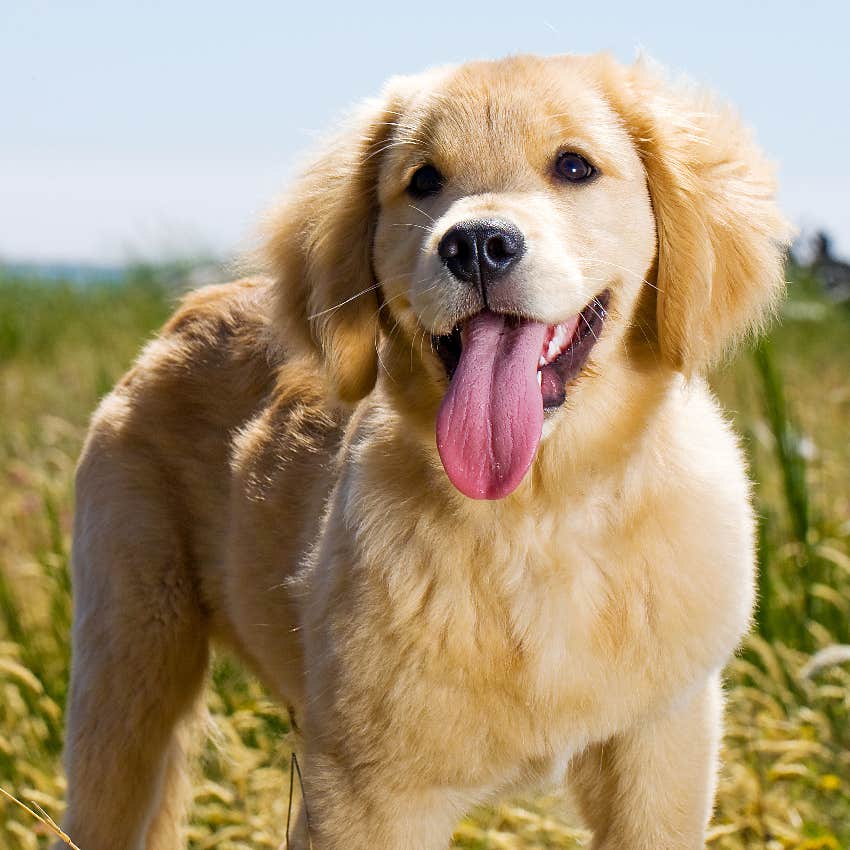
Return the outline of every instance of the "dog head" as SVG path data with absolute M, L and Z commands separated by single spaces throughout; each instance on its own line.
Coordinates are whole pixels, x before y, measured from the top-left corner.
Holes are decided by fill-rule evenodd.
M 486 61 L 391 81 L 381 99 L 366 106 L 305 174 L 273 223 L 268 249 L 277 281 L 281 317 L 289 341 L 318 353 L 339 398 L 353 403 L 373 390 L 380 361 L 403 387 L 395 396 L 436 418 L 437 446 L 449 477 L 468 497 L 497 498 L 510 493 L 524 477 L 535 455 L 545 419 L 573 415 L 564 402 L 613 362 L 647 346 L 658 369 L 693 374 L 720 356 L 731 342 L 759 326 L 783 290 L 782 255 L 788 227 L 774 206 L 772 172 L 734 114 L 692 89 L 673 87 L 644 62 L 626 68 L 606 56 Z

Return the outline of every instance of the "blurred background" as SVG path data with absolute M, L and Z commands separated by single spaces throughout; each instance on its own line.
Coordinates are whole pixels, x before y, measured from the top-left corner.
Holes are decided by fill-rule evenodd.
M 845 200 L 850 194 L 850 121 L 845 104 L 850 71 L 846 34 L 850 26 L 850 5 L 842 2 L 714 2 L 710 4 L 604 2 L 584 5 L 549 2 L 392 4 L 248 2 L 20 2 L 5 0 L 0 4 L 0 67 L 3 83 L 0 146 L 0 255 L 5 261 L 110 265 L 195 255 L 223 258 L 248 240 L 258 215 L 284 186 L 299 158 L 351 103 L 376 93 L 388 75 L 419 71 L 431 65 L 524 52 L 544 53 L 609 51 L 628 61 L 642 48 L 660 62 L 707 85 L 736 104 L 780 169 L 782 205 L 799 227 L 830 229 L 839 252 L 850 253 L 850 223 Z
M 841 2 L 561 3 L 300 4 L 261 2 L 0 2 L 0 787 L 27 804 L 42 821 L 0 796 L 0 847 L 21 850 L 46 847 L 51 829 L 42 820 L 61 817 L 64 786 L 60 761 L 69 649 L 69 555 L 73 471 L 89 414 L 189 286 L 227 278 L 229 260 L 251 244 L 258 217 L 284 188 L 303 157 L 352 102 L 375 93 L 387 77 L 437 64 L 510 54 L 609 51 L 627 62 L 641 49 L 666 66 L 709 86 L 736 105 L 778 166 L 781 205 L 801 232 L 788 263 L 789 297 L 771 334 L 717 369 L 710 379 L 740 431 L 750 461 L 759 516 L 760 604 L 752 635 L 726 671 L 729 704 L 723 773 L 709 847 L 813 850 L 850 848 L 850 281 L 850 115 L 848 111 L 850 4 Z M 202 746 L 189 832 L 191 849 L 276 848 L 282 840 L 289 796 L 289 718 L 233 660 L 215 660 L 208 699 L 215 731 Z M 466 848 L 577 848 L 588 841 L 559 795 L 553 793 L 474 813 L 457 828 L 456 846 Z

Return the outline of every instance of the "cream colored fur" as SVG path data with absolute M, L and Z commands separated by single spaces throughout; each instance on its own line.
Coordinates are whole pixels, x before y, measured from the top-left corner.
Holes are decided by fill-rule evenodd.
M 734 116 L 687 88 L 672 87 L 644 63 L 628 68 L 602 57 L 514 58 L 394 80 L 314 162 L 269 224 L 268 275 L 192 293 L 96 413 L 79 467 L 74 550 L 74 661 L 67 734 L 68 806 L 65 828 L 84 850 L 171 850 L 179 846 L 185 739 L 201 698 L 211 640 L 234 649 L 291 708 L 303 736 L 303 768 L 314 850 L 441 850 L 466 809 L 533 783 L 566 778 L 600 850 L 697 850 L 712 808 L 721 715 L 720 671 L 748 626 L 753 599 L 753 519 L 745 467 L 737 441 L 699 373 L 732 341 L 759 325 L 782 291 L 781 254 L 787 228 L 773 205 L 770 171 Z M 527 234 L 528 250 L 514 273 L 492 290 L 493 307 L 559 322 L 607 287 L 611 292 L 610 319 L 564 406 L 548 416 L 534 465 L 516 492 L 501 501 L 471 501 L 451 487 L 436 453 L 433 420 L 447 381 L 428 334 L 447 331 L 473 297 L 455 285 L 435 255 L 438 238 L 455 221 L 485 214 L 509 218 Z M 551 170 L 558 150 L 577 150 L 598 165 L 603 176 L 584 187 L 558 183 Z M 441 195 L 414 201 L 404 192 L 412 170 L 430 160 L 447 176 Z M 295 846 L 308 846 L 302 817 Z

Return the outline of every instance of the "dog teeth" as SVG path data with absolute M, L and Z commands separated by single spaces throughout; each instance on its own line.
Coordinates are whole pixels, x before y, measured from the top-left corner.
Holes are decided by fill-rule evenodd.
M 538 386 L 542 387 L 542 372 L 538 370 L 536 374 L 537 376 L 537 380 Z
M 549 364 L 564 352 L 568 347 L 570 340 L 567 334 L 567 330 L 563 323 L 555 327 L 551 338 L 546 346 L 545 352 L 541 354 L 538 363 L 538 368 Z

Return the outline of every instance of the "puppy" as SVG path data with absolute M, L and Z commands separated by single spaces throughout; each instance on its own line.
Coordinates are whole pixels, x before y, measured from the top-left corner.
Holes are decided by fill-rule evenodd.
M 758 327 L 782 291 L 786 224 L 774 205 L 771 171 L 734 115 L 697 92 L 670 86 L 645 63 L 625 68 L 606 56 L 565 56 L 476 63 L 393 80 L 318 157 L 268 224 L 267 275 L 192 293 L 95 414 L 78 470 L 74 552 L 74 653 L 67 736 L 68 832 L 84 850 L 171 850 L 180 845 L 184 741 L 202 694 L 211 640 L 235 650 L 290 709 L 302 736 L 306 811 L 293 833 L 293 845 L 321 850 L 440 850 L 468 808 L 546 778 L 566 779 L 600 850 L 697 850 L 712 809 L 722 704 L 719 673 L 748 625 L 753 601 L 753 516 L 744 462 L 736 440 L 700 374 L 730 343 Z

